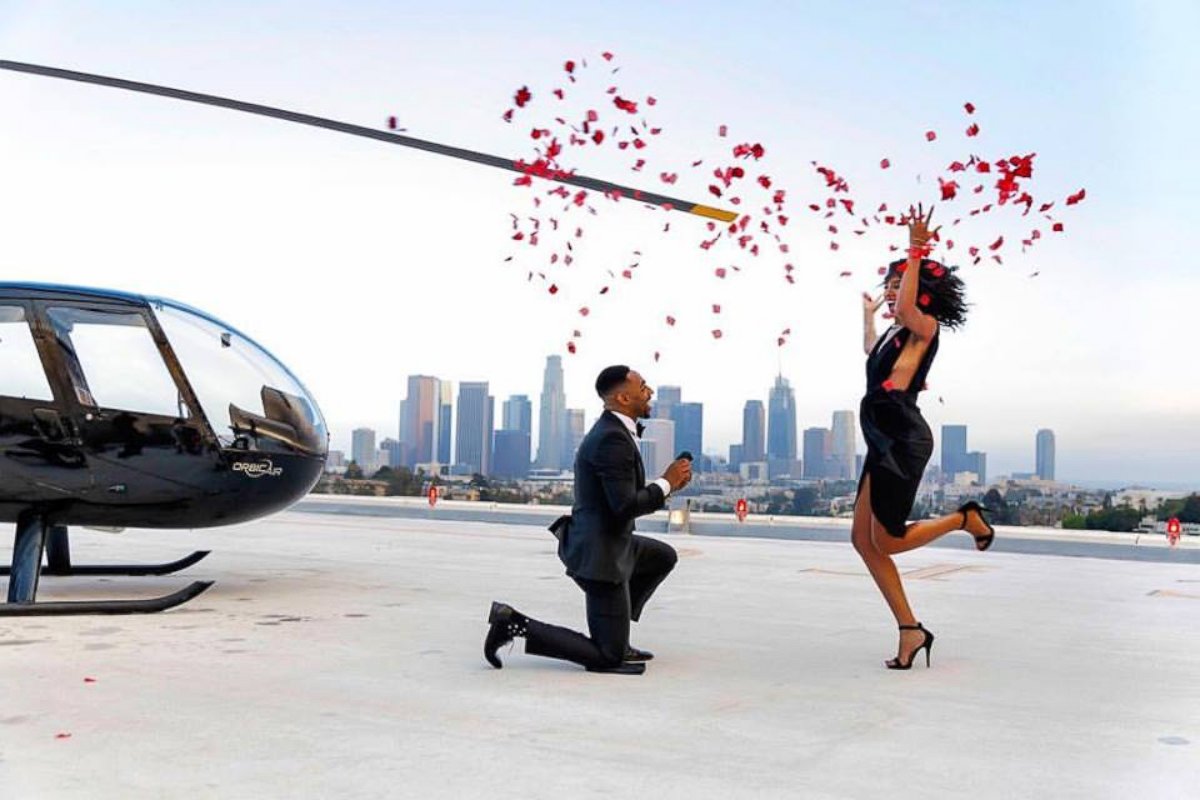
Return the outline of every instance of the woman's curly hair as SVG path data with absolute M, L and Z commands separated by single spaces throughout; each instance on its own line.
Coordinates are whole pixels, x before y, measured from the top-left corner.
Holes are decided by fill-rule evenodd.
M 957 329 L 965 323 L 967 306 L 964 293 L 964 282 L 955 274 L 958 268 L 941 264 L 930 259 L 922 259 L 918 287 L 918 308 L 924 313 L 934 317 L 939 323 L 951 329 Z M 902 258 L 889 264 L 883 284 L 902 273 L 907 260 Z M 920 301 L 927 298 L 927 304 Z

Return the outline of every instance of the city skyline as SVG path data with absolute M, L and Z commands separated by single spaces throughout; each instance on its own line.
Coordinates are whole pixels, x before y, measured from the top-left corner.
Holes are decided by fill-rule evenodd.
M 825 413 L 830 426 L 802 424 L 813 420 L 777 420 L 785 435 L 789 427 L 803 432 L 797 458 L 801 463 L 801 474 L 792 477 L 856 479 L 865 450 L 854 410 L 834 408 Z M 988 468 L 988 451 L 967 449 L 968 423 L 943 424 L 935 438 L 935 463 L 948 478 L 958 473 L 974 473 L 985 483 L 997 476 L 1021 478 L 1033 475 L 1048 480 L 1055 480 L 1055 435 L 1052 429 L 1039 428 L 1034 432 L 1031 458 L 1025 462 L 1016 461 L 1004 469 Z M 518 470 L 514 465 L 524 463 L 527 470 L 537 466 L 531 457 L 541 434 L 532 424 L 536 412 L 527 394 L 514 394 L 503 402 L 501 417 L 492 419 L 492 450 L 490 456 L 472 456 L 470 462 L 442 460 L 441 464 L 487 463 L 487 458 L 504 459 L 504 468 L 495 474 L 509 478 Z M 684 386 L 663 386 L 666 403 L 657 404 L 646 424 L 643 452 L 652 471 L 664 468 L 678 450 L 689 449 L 678 439 L 679 421 L 668 418 L 685 410 L 684 425 L 696 417 L 704 419 L 703 401 L 683 402 Z M 742 437 L 724 446 L 714 445 L 697 452 L 736 467 L 739 463 L 770 462 L 769 453 L 757 460 L 741 454 L 746 440 L 763 435 L 764 403 L 751 397 L 743 403 Z M 563 439 L 559 445 L 564 470 L 569 470 L 575 447 L 602 409 L 586 415 L 583 409 L 563 409 L 562 419 L 555 434 L 560 436 L 571 427 L 571 439 Z M 480 397 L 472 400 L 470 429 L 483 422 L 473 405 L 494 404 L 494 398 L 487 392 L 488 382 L 458 382 L 460 396 L 464 387 Z M 795 392 L 785 377 L 778 375 L 766 394 L 775 395 L 779 413 L 795 405 Z M 444 394 L 456 383 L 436 376 L 409 376 L 410 392 L 427 393 L 427 383 L 433 381 Z M 407 443 L 384 437 L 379 446 L 380 451 L 394 445 L 398 452 L 410 452 Z M 547 361 L 551 376 L 551 388 L 563 376 L 552 355 Z M 356 428 L 350 446 L 353 459 L 358 438 L 369 432 L 375 438 L 375 428 Z M 481 440 L 468 446 L 473 454 L 483 446 Z M 551 392 L 548 396 L 553 404 L 563 403 Z M 345 451 L 335 437 L 331 448 Z M 455 412 L 454 428 L 462 427 Z M 1095 483 L 1083 478 L 1080 485 Z M 405 408 L 409 397 L 400 402 Z M 507 435 L 519 431 L 520 437 Z
M 1200 486 L 1200 379 L 1183 333 L 1184 301 L 1200 296 L 1200 275 L 1191 267 L 1191 202 L 1200 164 L 1190 140 L 1200 114 L 1190 97 L 1198 57 L 1189 33 L 1200 27 L 1196 3 L 1104 4 L 1091 15 L 1071 5 L 982 2 L 953 12 L 923 3 L 869 3 L 854 7 L 749 2 L 731 27 L 726 7 L 614 3 L 597 8 L 537 3 L 503 10 L 482 3 L 341 5 L 310 0 L 286 7 L 211 2 L 200 8 L 7 2 L 0 8 L 0 48 L 7 58 L 147 81 L 386 128 L 389 116 L 413 136 L 510 157 L 530 157 L 530 127 L 554 108 L 564 58 L 592 65 L 568 89 L 569 101 L 594 102 L 611 122 L 605 82 L 644 102 L 640 109 L 661 131 L 634 172 L 628 156 L 605 148 L 571 150 L 571 165 L 583 174 L 662 191 L 661 173 L 677 170 L 678 198 L 704 201 L 713 168 L 740 142 L 762 142 L 767 155 L 752 168 L 786 190 L 793 206 L 789 254 L 703 253 L 695 244 L 705 221 L 598 198 L 582 227 L 570 274 L 553 295 L 538 276 L 550 253 L 513 240 L 511 214 L 525 214 L 544 188 L 512 186 L 512 174 L 307 128 L 169 100 L 5 72 L 0 95 L 13 124 L 0 131 L 0 166 L 9 189 L 0 199 L 7 226 L 0 268 L 11 277 L 165 295 L 206 310 L 275 352 L 316 397 L 340 446 L 361 425 L 390 433 L 410 374 L 489 379 L 494 398 L 527 393 L 541 385 L 541 354 L 558 353 L 568 371 L 563 388 L 568 404 L 592 417 L 598 407 L 589 387 L 599 369 L 610 363 L 630 363 L 654 385 L 681 386 L 703 405 L 705 450 L 740 442 L 743 402 L 782 373 L 796 389 L 798 425 L 829 426 L 828 411 L 855 408 L 863 390 L 860 299 L 901 234 L 876 227 L 832 250 L 823 218 L 804 209 L 828 195 L 813 162 L 837 169 L 860 201 L 937 202 L 942 222 L 967 209 L 967 193 L 941 201 L 934 176 L 966 151 L 990 158 L 1037 152 L 1031 189 L 1066 226 L 1060 236 L 1037 214 L 1011 219 L 1001 263 L 958 261 L 971 305 L 966 326 L 946 332 L 921 407 L 930 425 L 967 424 L 991 474 L 1029 470 L 1034 430 L 1054 429 L 1057 473 L 1064 480 Z M 921 100 L 896 85 L 895 42 L 922 54 L 907 73 Z M 526 84 L 535 94 L 510 126 L 500 118 Z M 701 51 L 713 60 L 702 76 L 684 67 Z M 1028 221 L 1037 217 L 1043 236 L 1027 253 Z M 1086 200 L 1065 209 L 1062 198 L 1086 188 Z M 969 101 L 981 131 L 965 136 Z

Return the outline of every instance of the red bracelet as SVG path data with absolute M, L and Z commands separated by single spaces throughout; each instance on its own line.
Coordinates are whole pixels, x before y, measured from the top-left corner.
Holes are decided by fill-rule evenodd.
M 927 244 L 926 245 L 910 246 L 907 251 L 908 258 L 926 259 L 932 252 L 932 247 Z

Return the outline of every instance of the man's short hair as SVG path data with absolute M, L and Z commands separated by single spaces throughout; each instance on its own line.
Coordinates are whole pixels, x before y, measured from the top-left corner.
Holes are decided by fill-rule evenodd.
M 627 365 L 615 365 L 607 367 L 599 373 L 595 383 L 596 392 L 601 398 L 605 398 L 618 387 L 625 383 L 631 370 Z

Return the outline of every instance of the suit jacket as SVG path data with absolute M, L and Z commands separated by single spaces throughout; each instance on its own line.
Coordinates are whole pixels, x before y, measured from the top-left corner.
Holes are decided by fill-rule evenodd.
M 628 581 L 634 567 L 632 543 L 636 517 L 651 513 L 663 507 L 665 498 L 662 488 L 656 484 L 647 485 L 643 466 L 633 437 L 620 419 L 606 410 L 579 445 L 574 468 L 574 502 L 570 519 L 557 521 L 552 528 L 559 537 L 559 556 L 571 577 L 616 583 Z

